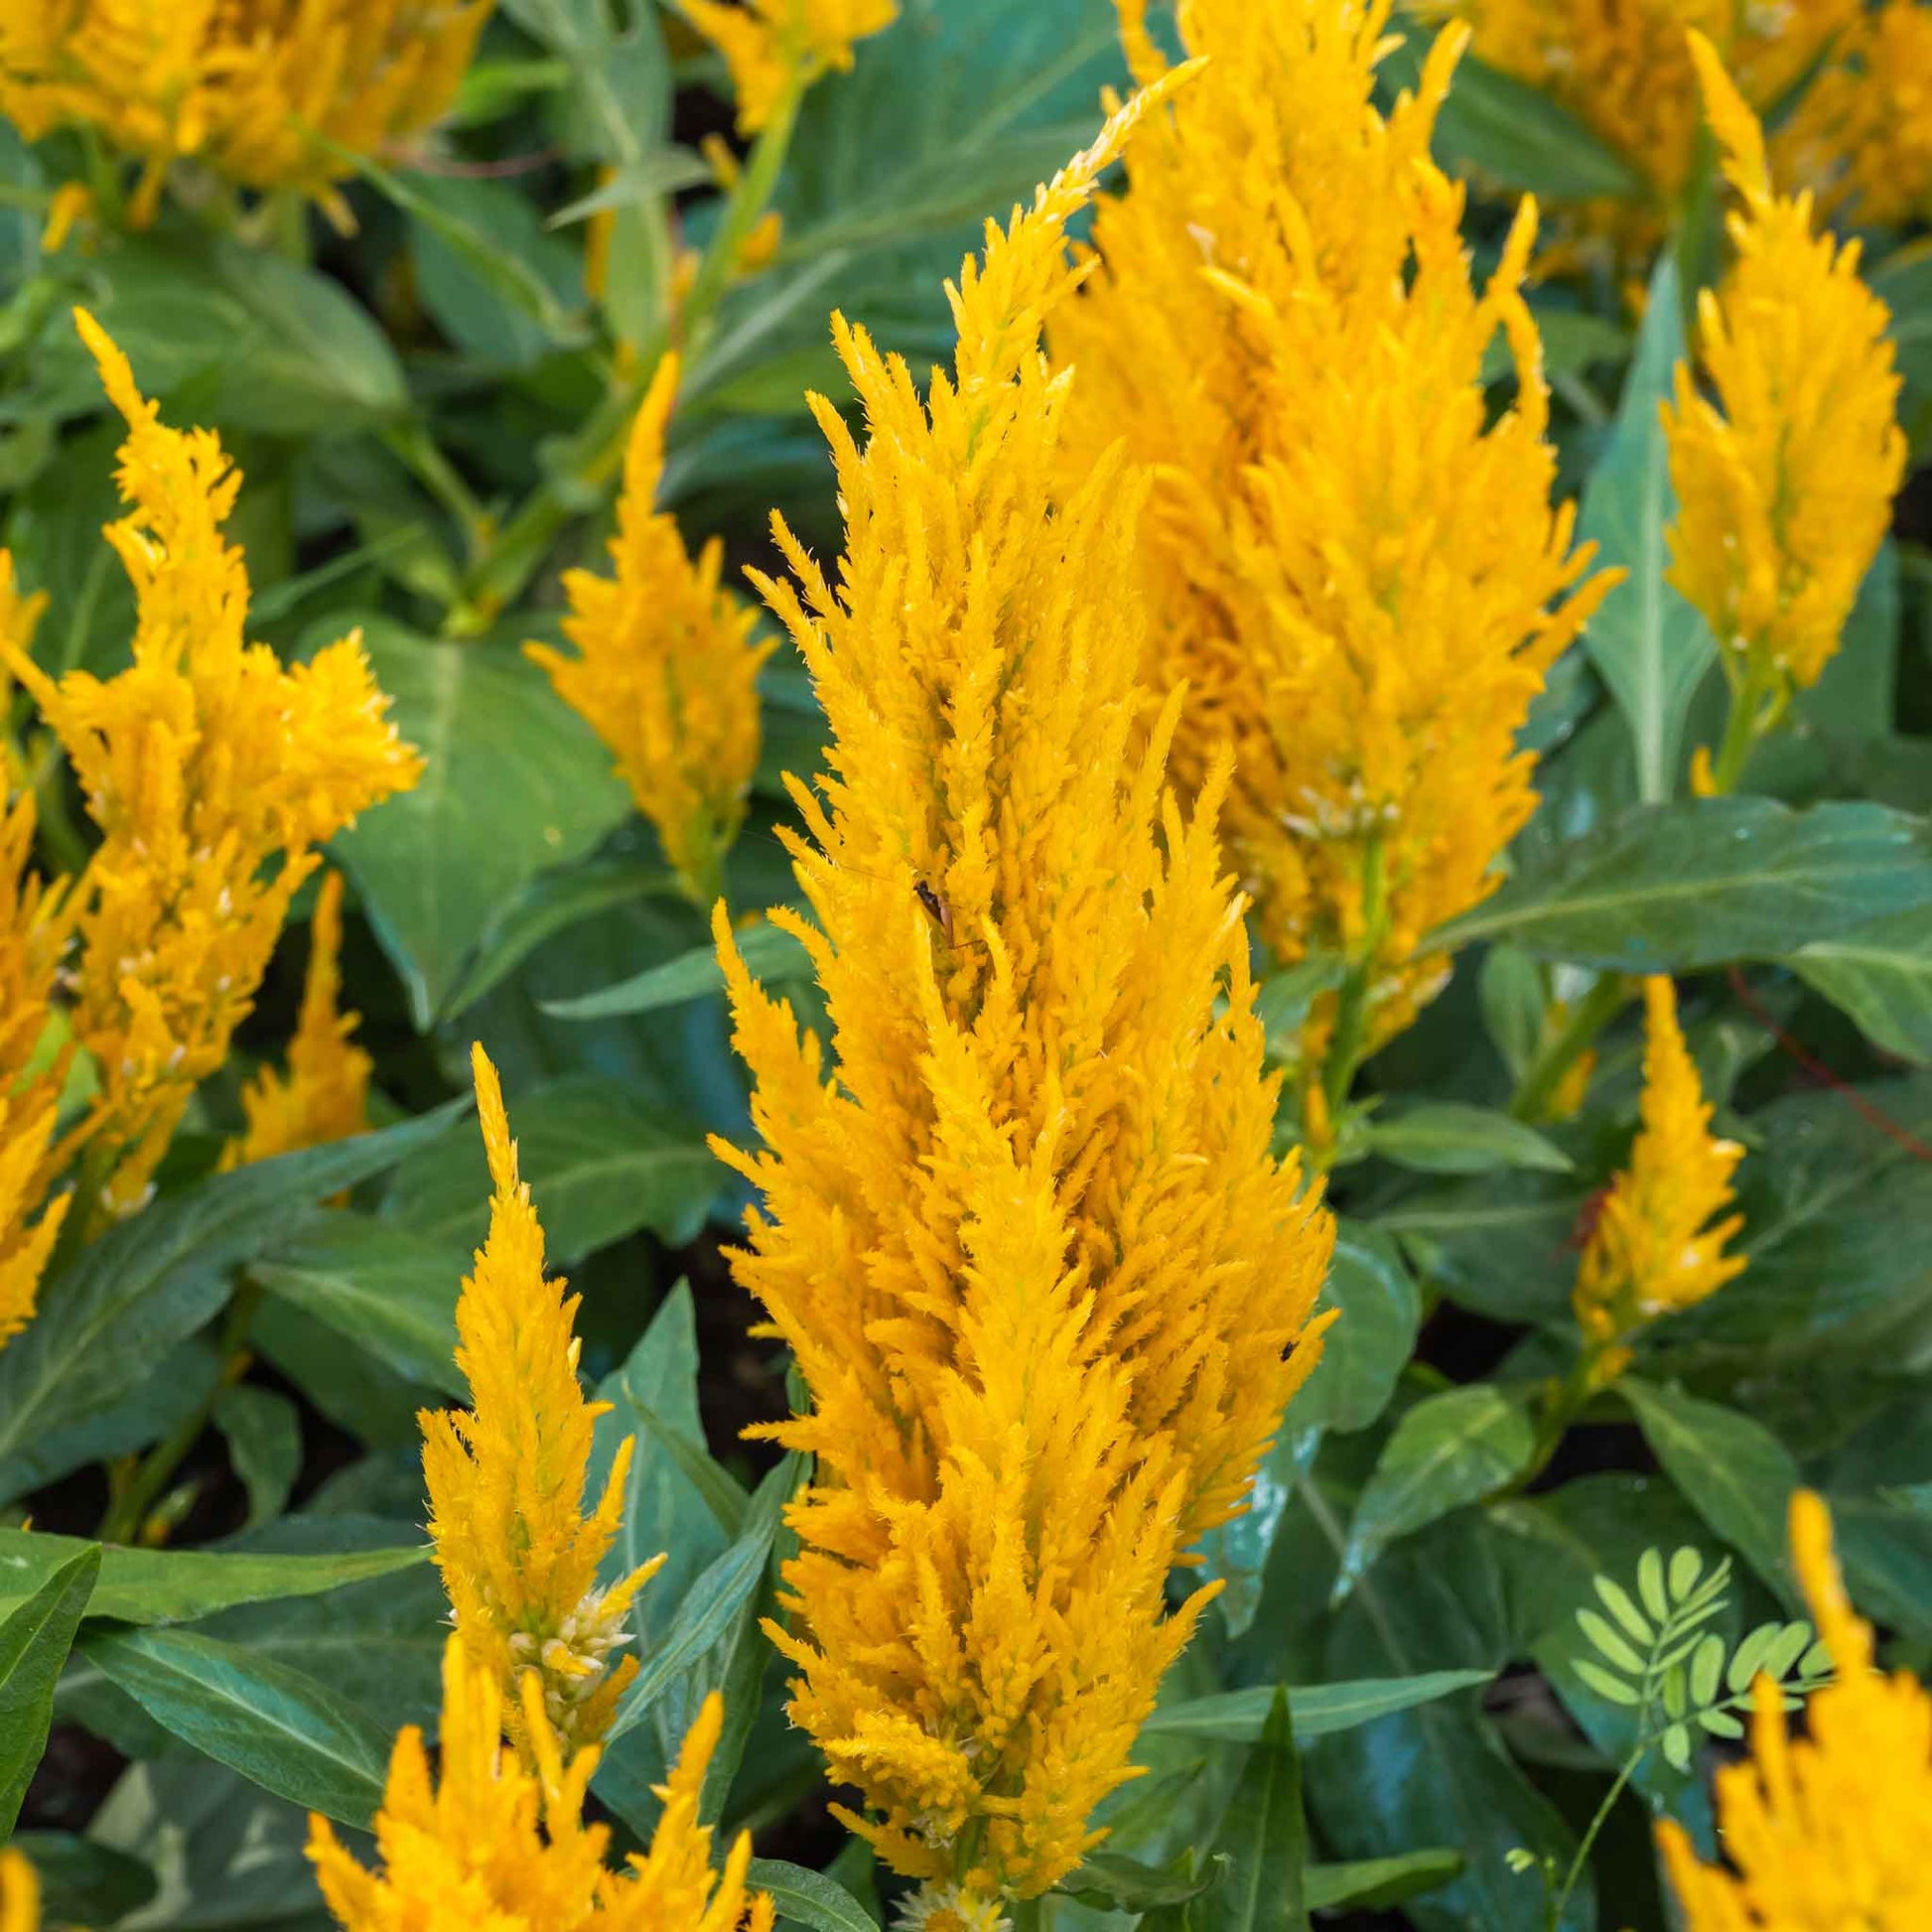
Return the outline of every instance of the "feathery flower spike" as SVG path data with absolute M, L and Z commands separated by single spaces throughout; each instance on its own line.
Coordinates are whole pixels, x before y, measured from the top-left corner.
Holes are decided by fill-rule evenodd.
M 1886 1677 L 1874 1668 L 1872 1631 L 1850 1605 L 1834 1554 L 1829 1510 L 1820 1495 L 1799 1489 L 1790 1500 L 1790 1535 L 1795 1569 L 1837 1676 L 1806 1701 L 1807 1736 L 1789 1736 L 1782 1693 L 1764 1676 L 1755 1683 L 1751 1757 L 1719 1770 L 1715 1780 L 1720 1839 L 1730 1864 L 1706 1865 L 1675 1820 L 1658 1825 L 1658 1842 L 1689 1932 L 1915 1932 L 1932 1923 L 1932 1861 L 1927 1858 L 1927 1820 L 1932 1817 L 1932 1693 L 1905 1670 Z
M 1547 672 L 1613 579 L 1604 573 L 1579 588 L 1590 552 L 1572 549 L 1573 507 L 1551 508 L 1555 473 L 1539 337 L 1521 291 L 1536 225 L 1525 202 L 1486 289 L 1473 286 L 1461 232 L 1464 196 L 1428 158 L 1432 130 L 1464 36 L 1446 32 L 1429 54 L 1419 88 L 1384 116 L 1372 104 L 1376 64 L 1387 49 L 1388 0 L 1191 0 L 1179 10 L 1185 47 L 1209 58 L 1204 75 L 1142 129 L 1127 152 L 1128 191 L 1096 208 L 1091 281 L 1051 321 L 1055 362 L 1078 373 L 1067 406 L 1063 474 L 1076 481 L 1118 436 L 1154 479 L 1135 553 L 1150 615 L 1141 677 L 1161 695 L 1185 687 L 1173 762 L 1183 787 L 1197 792 L 1224 745 L 1235 751 L 1227 835 L 1267 942 L 1284 962 L 1322 951 L 1345 956 L 1365 987 L 1364 1052 L 1405 1026 L 1447 980 L 1448 961 L 1418 950 L 1426 933 L 1494 890 L 1496 858 L 1536 804 L 1518 732 Z M 1120 0 L 1128 58 L 1143 81 L 1162 69 L 1140 0 Z M 1499 332 L 1515 362 L 1516 400 L 1496 416 L 1486 402 L 1484 357 Z M 1338 1003 L 1328 994 L 1313 1009 L 1308 1058 L 1320 1059 Z
M 1694 32 L 1689 41 L 1728 178 L 1745 203 L 1726 222 L 1737 254 L 1721 293 L 1700 295 L 1700 356 L 1719 400 L 1706 400 L 1688 368 L 1678 369 L 1675 403 L 1663 409 L 1679 512 L 1670 534 L 1671 582 L 1704 614 L 1724 649 L 1726 674 L 1774 719 L 1792 689 L 1813 685 L 1835 651 L 1862 580 L 1884 536 L 1906 462 L 1906 442 L 1894 418 L 1899 388 L 1885 307 L 1859 278 L 1860 243 L 1814 233 L 1811 196 L 1773 196 L 1761 129 L 1709 41 Z
M 25 1854 L 15 1849 L 0 1849 L 0 1932 L 40 1932 L 40 1888 L 38 1874 Z
M 737 104 L 737 125 L 742 136 L 754 136 L 772 120 L 782 99 L 809 86 L 827 71 L 851 69 L 855 43 L 888 28 L 897 17 L 897 0 L 676 0 L 680 11 L 719 50 L 731 73 Z
M 633 1655 L 611 1659 L 629 1640 L 628 1615 L 635 1592 L 663 1561 L 661 1556 L 606 1589 L 598 1587 L 598 1570 L 617 1533 L 632 1440 L 624 1439 L 595 1510 L 582 1513 L 595 1419 L 606 1407 L 586 1401 L 577 1379 L 579 1344 L 572 1332 L 578 1297 L 564 1297 L 562 1280 L 545 1281 L 543 1233 L 519 1169 L 495 1070 L 479 1044 L 472 1053 L 480 1117 L 493 1189 L 487 1238 L 457 1304 L 458 1360 L 473 1393 L 469 1412 L 423 1411 L 424 1460 L 435 1554 L 468 1655 L 500 1685 L 514 1722 L 520 1710 L 517 1680 L 526 1675 L 539 1682 L 548 1723 L 572 1749 L 600 1738 L 638 1663 Z
M 367 1128 L 366 1100 L 372 1066 L 369 1054 L 350 1040 L 360 1016 L 340 1012 L 343 877 L 333 870 L 323 882 L 311 923 L 311 948 L 298 1027 L 289 1048 L 286 1074 L 264 1066 L 242 1091 L 246 1130 L 223 1151 L 223 1170 L 353 1136 Z
M 649 1848 L 619 1872 L 604 1865 L 609 1828 L 582 1823 L 585 1796 L 600 1753 L 586 1745 L 569 1754 L 550 1726 L 533 1676 L 521 1685 L 520 1728 L 532 1745 L 529 1763 L 502 1746 L 505 1690 L 493 1673 L 472 1660 L 458 1634 L 445 1647 L 439 1773 L 433 1780 L 420 1729 L 406 1726 L 393 1748 L 385 1797 L 373 1826 L 383 1869 L 365 1869 L 343 1846 L 326 1820 L 312 1813 L 309 1851 L 326 1903 L 346 1932 L 770 1932 L 774 1913 L 767 1895 L 746 1896 L 751 1838 L 741 1833 L 719 1873 L 710 1866 L 711 1829 L 698 1824 L 699 1791 L 722 1725 L 723 1700 L 714 1692 L 700 1708 L 667 1783 L 656 1790 L 664 1806 Z
M 563 580 L 572 611 L 563 630 L 579 654 L 570 657 L 538 642 L 525 644 L 526 653 L 547 670 L 557 691 L 604 739 L 640 811 L 650 820 L 687 891 L 706 910 L 719 894 L 720 867 L 742 823 L 759 749 L 757 673 L 773 645 L 752 640 L 757 616 L 722 587 L 722 541 L 713 538 L 694 562 L 672 516 L 653 508 L 663 470 L 664 433 L 680 377 L 678 357 L 668 353 L 659 363 L 630 435 L 616 535 L 610 545 L 615 577 L 574 569 Z
M 318 200 L 339 225 L 348 226 L 347 208 L 334 185 L 353 172 L 355 155 L 370 155 L 431 125 L 450 105 L 494 1 L 484 0 L 0 0 L 0 110 L 31 141 L 62 125 L 93 128 L 111 145 L 148 164 L 131 210 L 137 223 L 152 218 L 170 164 L 189 158 L 241 186 L 261 190 L 291 187 Z
M 249 585 L 240 552 L 221 538 L 242 482 L 211 431 L 173 431 L 138 390 L 126 358 L 89 315 L 76 311 L 76 325 L 127 427 L 117 480 L 132 512 L 106 530 L 134 586 L 138 617 L 131 667 L 107 681 L 76 670 L 55 684 L 11 637 L 0 648 L 66 748 L 102 840 L 74 893 L 81 952 L 71 1029 L 96 1062 L 101 1089 L 84 1129 L 99 1151 L 125 1150 L 103 1198 L 117 1212 L 137 1206 L 197 1084 L 220 1065 L 235 1028 L 248 1013 L 293 895 L 318 863 L 314 848 L 353 821 L 359 810 L 417 782 L 423 762 L 398 737 L 355 634 L 325 647 L 308 662 L 285 669 L 269 647 L 244 641 Z
M 1603 1358 L 1598 1381 L 1611 1380 L 1627 1360 L 1626 1338 L 1648 1322 L 1700 1303 L 1744 1270 L 1745 1258 L 1723 1253 L 1743 1222 L 1740 1214 L 1716 1220 L 1734 1200 L 1729 1180 L 1743 1153 L 1740 1146 L 1710 1133 L 1711 1113 L 1678 1023 L 1673 983 L 1665 976 L 1644 981 L 1647 1027 L 1640 1128 L 1625 1168 L 1617 1173 L 1603 1199 L 1582 1259 L 1573 1293 L 1573 1309 L 1591 1348 Z
M 1142 487 L 1115 456 L 1054 501 L 1070 376 L 1051 372 L 1038 346 L 1042 319 L 1080 276 L 1064 258 L 1064 226 L 1135 123 L 1169 97 L 1184 72 L 1130 103 L 948 289 L 960 344 L 923 400 L 910 370 L 839 317 L 834 339 L 866 412 L 863 445 L 823 397 L 812 403 L 833 452 L 847 536 L 835 583 L 776 520 L 792 582 L 758 581 L 802 651 L 830 721 L 829 777 L 793 791 L 810 832 L 789 847 L 815 925 L 774 913 L 808 945 L 831 1019 L 835 1064 L 751 978 L 722 915 L 713 916 L 763 1151 L 719 1150 L 763 1196 L 734 1269 L 790 1346 L 813 1395 L 810 1412 L 766 1432 L 816 1458 L 814 1482 L 788 1512 L 803 1548 L 783 1571 L 793 1627 L 769 1632 L 797 1668 L 790 1710 L 868 1808 L 839 1814 L 897 1869 L 927 1881 L 914 1912 L 928 1924 L 996 1925 L 1007 1902 L 1044 1892 L 1098 1841 L 1091 1811 L 1119 1783 L 1163 1673 L 1186 1642 L 1210 1590 L 1168 1612 L 1164 1582 L 1196 1537 L 1242 1510 L 1253 1470 L 1319 1347 L 1311 1313 L 1333 1240 L 1328 1215 L 1271 1151 L 1276 1088 L 1264 1074 L 1243 922 L 1213 836 L 1227 767 L 1209 773 L 1189 819 L 1163 792 L 1171 712 L 1138 751 L 1140 618 L 1130 569 Z

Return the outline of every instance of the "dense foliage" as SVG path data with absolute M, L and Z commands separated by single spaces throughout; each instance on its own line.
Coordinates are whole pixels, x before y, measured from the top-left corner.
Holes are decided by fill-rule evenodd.
M 0 0 L 0 1931 L 617 1932 L 1037 1932 L 1924 1931 L 1932 1906 L 1932 5 L 1814 0 L 1761 9 L 1499 0 Z

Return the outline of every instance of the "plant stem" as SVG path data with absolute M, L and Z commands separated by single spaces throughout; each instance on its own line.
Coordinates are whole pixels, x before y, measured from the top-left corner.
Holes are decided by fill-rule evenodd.
M 1561 1033 L 1538 1053 L 1511 1102 L 1510 1113 L 1518 1120 L 1534 1123 L 1544 1118 L 1548 1105 L 1574 1064 L 1623 1009 L 1631 996 L 1632 984 L 1625 975 L 1610 973 L 1601 976 L 1570 1015 Z
M 639 345 L 634 373 L 616 376 L 605 399 L 547 475 L 477 559 L 444 627 L 449 635 L 476 635 L 522 593 L 566 524 L 599 506 L 621 466 L 631 424 L 646 383 L 671 340 L 668 324 Z M 744 243 L 765 210 L 791 139 L 805 78 L 800 72 L 779 100 L 736 183 L 676 324 L 687 353 L 702 344 L 718 302 L 729 287 Z
M 1014 1932 L 1050 1932 L 1052 1921 L 1052 1903 L 1050 1893 L 1035 1897 L 1013 1900 L 1009 1908 L 1008 1915 Z
M 259 1282 L 244 1274 L 230 1302 L 217 1347 L 221 1359 L 214 1384 L 206 1398 L 148 1454 L 112 1501 L 97 1534 L 100 1542 L 133 1542 L 146 1515 L 208 1423 L 220 1394 L 235 1381 L 244 1365 L 247 1335 L 263 1296 Z
M 1641 1762 L 1649 1746 L 1649 1740 L 1641 1738 L 1622 1766 L 1607 1793 L 1599 1805 L 1579 1845 L 1563 1883 L 1552 1899 L 1549 1920 L 1549 1932 L 1559 1932 L 1564 1909 L 1587 1864 L 1590 1851 L 1610 1813 Z
M 1386 884 L 1383 841 L 1379 832 L 1371 834 L 1364 847 L 1361 870 L 1362 931 L 1339 991 L 1336 1018 L 1323 1066 L 1323 1093 L 1331 1122 L 1340 1112 L 1365 1052 L 1373 979 L 1387 924 Z
M 487 546 L 492 526 L 490 517 L 422 422 L 411 421 L 387 427 L 382 433 L 383 443 L 411 472 L 456 522 L 463 533 L 468 559 L 475 562 Z
M 1776 724 L 1784 709 L 1774 669 L 1767 677 L 1754 661 L 1744 678 L 1732 687 L 1725 729 L 1711 771 L 1711 786 L 1715 795 L 1727 795 L 1741 778 L 1748 756 L 1755 743 Z

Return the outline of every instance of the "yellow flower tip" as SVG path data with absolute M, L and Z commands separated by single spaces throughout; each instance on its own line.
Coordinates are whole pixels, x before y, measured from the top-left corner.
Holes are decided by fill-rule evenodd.
M 1871 1627 L 1854 1613 L 1835 1553 L 1832 1519 L 1824 1498 L 1810 1489 L 1795 1489 L 1789 1505 L 1789 1532 L 1794 1567 L 1813 1619 L 1841 1677 L 1851 1677 L 1870 1669 L 1872 1660 Z
M 37 1871 L 24 1853 L 16 1849 L 0 1849 L 0 1932 L 39 1932 L 41 1890 Z
M 156 407 L 142 396 L 127 357 L 109 334 L 86 308 L 75 306 L 71 315 L 77 332 L 95 362 L 109 400 L 129 424 L 136 427 L 155 419 Z
M 1726 175 L 1750 204 L 1757 205 L 1770 200 L 1770 182 L 1761 125 L 1734 83 L 1715 46 L 1700 30 L 1687 29 L 1687 40 L 1711 125 L 1725 153 Z
M 481 1041 L 473 1041 L 471 1059 L 480 1123 L 492 1184 L 498 1197 L 514 1197 L 520 1186 L 516 1146 L 510 1132 L 499 1076 Z
M 55 255 L 63 250 L 78 223 L 93 215 L 95 205 L 91 191 L 84 184 L 69 181 L 61 185 L 51 198 L 41 239 L 42 252 Z

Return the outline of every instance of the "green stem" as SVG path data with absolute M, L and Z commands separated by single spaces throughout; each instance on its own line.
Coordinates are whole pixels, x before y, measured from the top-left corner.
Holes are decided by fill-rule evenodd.
M 1013 1900 L 1009 1906 L 1007 1915 L 1015 1932 L 1050 1932 L 1053 1914 L 1051 1894 L 1043 1894 L 1037 1897 Z
M 134 1541 L 147 1514 L 208 1423 L 220 1394 L 232 1383 L 241 1366 L 248 1333 L 262 1298 L 262 1288 L 252 1277 L 243 1276 L 230 1302 L 218 1343 L 220 1364 L 212 1390 L 144 1459 L 111 1502 L 97 1534 L 100 1541 L 125 1544 Z
M 1626 1760 L 1591 1820 L 1577 1850 L 1563 1883 L 1551 1902 L 1548 1932 L 1559 1932 L 1565 1906 L 1587 1866 L 1589 1854 L 1615 1804 L 1633 1776 L 1648 1748 L 1648 1740 L 1641 1740 Z
M 616 380 L 606 398 L 554 466 L 475 563 L 444 627 L 449 635 L 469 635 L 483 629 L 524 591 L 562 530 L 576 517 L 597 508 L 621 469 L 630 427 L 646 381 L 661 358 L 670 337 L 662 328 L 639 345 L 636 366 L 640 375 Z M 801 72 L 777 103 L 733 190 L 678 320 L 687 354 L 702 346 L 716 306 L 729 287 L 744 243 L 766 209 L 791 139 L 805 82 Z
M 1364 848 L 1361 873 L 1362 934 L 1339 991 L 1336 1019 L 1323 1067 L 1323 1091 L 1331 1124 L 1339 1114 L 1364 1054 L 1368 1033 L 1370 993 L 1387 923 L 1386 887 L 1383 843 L 1379 832 L 1370 836 Z
M 1578 1059 L 1619 1014 L 1631 996 L 1632 984 L 1624 975 L 1612 973 L 1603 975 L 1572 1012 L 1562 1031 L 1540 1051 L 1521 1081 L 1509 1109 L 1518 1120 L 1532 1123 L 1543 1119 L 1551 1100 Z
M 487 513 L 422 422 L 413 420 L 388 427 L 382 433 L 383 442 L 458 524 L 464 538 L 467 556 L 474 562 L 488 546 L 491 524 Z
M 1753 745 L 1775 725 L 1785 709 L 1775 669 L 1767 673 L 1755 660 L 1743 679 L 1732 687 L 1725 729 L 1711 771 L 1712 790 L 1719 795 L 1729 794 L 1738 783 Z

